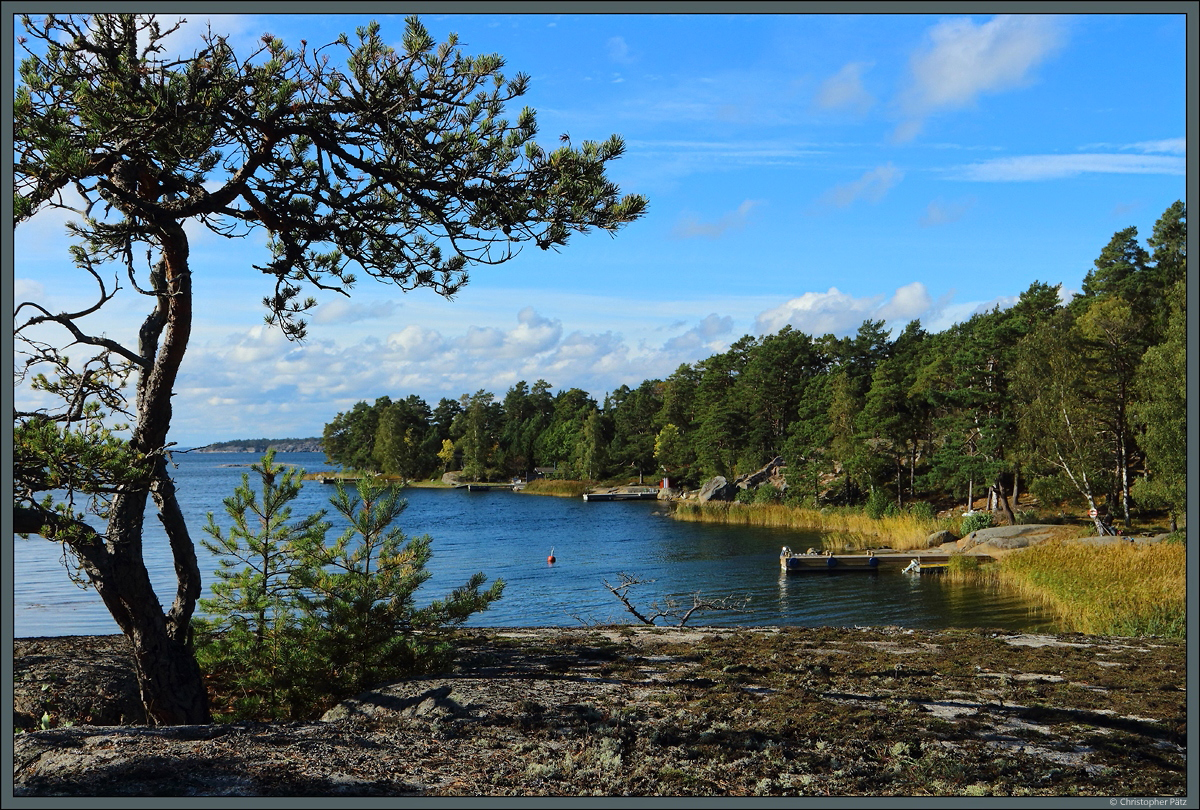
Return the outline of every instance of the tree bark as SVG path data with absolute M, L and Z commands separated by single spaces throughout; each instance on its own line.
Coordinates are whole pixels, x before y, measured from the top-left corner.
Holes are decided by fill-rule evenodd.
M 1009 502 L 1003 482 L 1002 474 L 998 475 L 992 488 L 992 493 L 996 500 L 997 505 L 1004 514 L 1010 525 L 1017 525 L 1017 520 Z
M 1126 434 L 1122 432 L 1119 445 L 1120 459 L 1120 485 L 1122 504 L 1122 513 L 1123 525 L 1126 531 L 1131 530 L 1130 501 L 1130 494 L 1129 467 L 1130 461 Z

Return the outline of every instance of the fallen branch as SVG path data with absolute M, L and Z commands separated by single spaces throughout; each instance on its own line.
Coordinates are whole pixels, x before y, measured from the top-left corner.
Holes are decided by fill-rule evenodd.
M 603 584 L 618 598 L 629 612 L 644 624 L 654 626 L 658 619 L 678 619 L 678 627 L 683 627 L 695 613 L 706 611 L 718 611 L 745 612 L 750 598 L 735 601 L 732 595 L 716 599 L 702 598 L 699 592 L 693 594 L 691 606 L 686 609 L 673 599 L 667 597 L 661 606 L 657 600 L 652 602 L 647 615 L 638 610 L 629 598 L 628 592 L 633 587 L 655 582 L 638 578 L 626 573 L 619 573 L 620 584 L 614 585 L 603 579 Z

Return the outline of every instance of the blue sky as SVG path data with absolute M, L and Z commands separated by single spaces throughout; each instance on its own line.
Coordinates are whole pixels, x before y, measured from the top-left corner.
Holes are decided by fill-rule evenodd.
M 527 72 L 533 81 L 523 101 L 537 111 L 541 144 L 552 146 L 564 132 L 576 143 L 621 134 L 628 149 L 609 171 L 623 191 L 648 196 L 649 213 L 611 238 L 602 232 L 576 237 L 559 253 L 528 249 L 506 265 L 476 268 L 467 287 L 452 301 L 362 281 L 349 299 L 324 293 L 301 346 L 262 325 L 261 299 L 272 286 L 249 266 L 265 256 L 265 236 L 231 243 L 193 229 L 192 262 L 197 300 L 193 337 L 177 388 L 173 437 L 182 447 L 235 438 L 319 435 L 325 422 L 358 401 L 417 394 L 430 403 L 485 388 L 500 397 L 515 381 L 545 379 L 557 390 L 578 385 L 599 399 L 622 383 L 633 386 L 723 350 L 743 335 L 766 335 L 787 324 L 811 334 L 853 334 L 866 317 L 900 328 L 913 319 L 937 332 L 981 309 L 1008 305 L 1035 280 L 1075 290 L 1115 231 L 1135 225 L 1144 241 L 1164 209 L 1185 195 L 1186 27 L 1183 14 L 1028 16 L 953 15 L 426 15 L 421 18 L 436 40 L 456 31 L 465 52 L 503 54 L 508 75 Z M 47 210 L 15 230 L 15 298 L 40 300 L 56 311 L 90 300 L 95 290 L 70 269 L 61 213 Z M 387 41 L 399 45 L 404 17 L 380 15 L 193 15 L 174 43 L 189 53 L 206 19 L 244 54 L 268 31 L 291 44 L 324 42 L 377 18 Z M 134 336 L 149 299 L 126 290 L 94 317 L 94 331 Z M 37 396 L 18 390 L 18 406 L 38 404 Z

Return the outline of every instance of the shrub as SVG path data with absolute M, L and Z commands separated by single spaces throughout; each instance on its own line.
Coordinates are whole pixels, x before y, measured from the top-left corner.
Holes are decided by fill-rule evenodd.
M 811 493 L 805 493 L 798 489 L 793 487 L 789 487 L 784 490 L 783 495 L 784 503 L 791 507 L 811 509 L 817 509 L 817 498 Z
M 960 534 L 966 536 L 972 532 L 991 527 L 993 524 L 993 515 L 989 512 L 977 512 L 963 517 L 961 523 Z
M 742 504 L 750 504 L 755 502 L 755 491 L 748 488 L 743 489 L 739 489 L 735 496 L 735 502 Z
M 778 503 L 782 501 L 782 493 L 773 485 L 769 483 L 764 483 L 754 490 L 754 502 L 759 504 Z
M 1069 507 L 1076 507 L 1085 505 L 1083 499 L 1078 490 L 1065 476 L 1056 475 L 1034 477 L 1028 487 L 1030 493 L 1043 507 L 1052 508 L 1058 504 L 1063 504 Z
M 936 518 L 936 513 L 932 505 L 925 501 L 918 501 L 911 504 L 908 508 L 909 512 L 915 517 L 920 520 L 932 521 Z
M 874 489 L 871 493 L 867 501 L 865 508 L 866 514 L 873 519 L 879 519 L 888 513 L 888 506 L 895 507 L 894 501 L 886 491 L 882 489 Z

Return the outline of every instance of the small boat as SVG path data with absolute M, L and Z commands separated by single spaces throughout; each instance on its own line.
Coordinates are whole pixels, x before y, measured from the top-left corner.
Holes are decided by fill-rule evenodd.
M 922 563 L 918 558 L 913 558 L 907 567 L 903 569 L 903 573 L 913 573 L 917 574 L 926 573 L 934 573 L 944 571 L 949 567 L 947 562 Z

